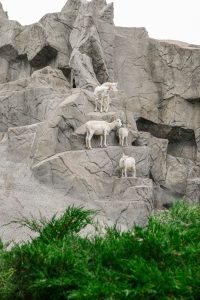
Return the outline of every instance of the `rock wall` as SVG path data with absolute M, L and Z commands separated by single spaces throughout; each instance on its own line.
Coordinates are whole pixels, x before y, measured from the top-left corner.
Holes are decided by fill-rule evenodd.
M 135 223 L 143 225 L 152 211 L 177 198 L 182 198 L 190 202 L 200 202 L 200 75 L 200 46 L 173 41 L 162 41 L 151 39 L 144 28 L 126 28 L 116 27 L 113 22 L 113 4 L 107 4 L 105 0 L 93 0 L 89 2 L 82 0 L 68 0 L 60 13 L 47 14 L 36 24 L 21 26 L 18 22 L 9 20 L 0 4 L 0 151 L 1 155 L 0 168 L 0 226 L 21 215 L 37 217 L 41 214 L 49 217 L 56 212 L 61 213 L 69 204 L 81 205 L 101 211 L 99 218 L 100 222 L 119 225 L 126 229 Z M 109 134 L 109 148 L 99 148 L 99 138 L 93 138 L 93 150 L 85 150 L 85 132 L 84 123 L 89 120 L 102 120 L 111 121 L 115 118 L 120 118 L 124 124 L 131 126 L 128 148 L 119 146 L 116 131 Z M 93 91 L 96 86 L 107 81 L 118 81 L 119 92 L 111 94 L 111 107 L 108 113 L 94 112 L 94 102 Z M 120 178 L 118 162 L 123 152 L 136 158 L 137 178 Z M 19 241 L 26 238 L 28 232 L 11 224 L 5 227 L 0 227 L 0 235 L 5 239 Z

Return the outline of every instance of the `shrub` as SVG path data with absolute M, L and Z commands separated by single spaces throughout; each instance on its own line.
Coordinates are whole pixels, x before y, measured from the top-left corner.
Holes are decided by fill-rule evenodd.
M 40 222 L 24 220 L 24 224 L 39 232 L 39 236 L 30 242 L 14 246 L 10 251 L 4 252 L 1 256 L 1 274 L 5 275 L 4 290 L 4 299 L 46 299 L 51 300 L 68 299 L 95 300 L 105 299 L 109 300 L 136 299 L 200 299 L 200 206 L 190 206 L 182 202 L 174 204 L 170 210 L 151 216 L 145 228 L 136 227 L 126 232 L 121 232 L 115 228 L 107 228 L 104 236 L 97 234 L 92 237 L 81 237 L 79 231 L 89 224 L 93 224 L 94 212 L 72 207 L 68 208 L 62 217 L 58 219 L 54 217 L 48 222 L 43 220 Z
M 12 282 L 13 275 L 14 273 L 14 269 L 11 267 L 7 266 L 7 262 L 5 258 L 6 252 L 4 248 L 4 246 L 0 238 L 0 298 L 1 300 L 8 299 L 9 296 L 13 290 L 14 286 Z

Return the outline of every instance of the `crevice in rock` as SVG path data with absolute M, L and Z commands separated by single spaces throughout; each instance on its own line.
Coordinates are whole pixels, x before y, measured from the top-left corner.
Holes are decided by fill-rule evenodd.
M 165 139 L 169 139 L 169 143 L 167 153 L 173 156 L 180 157 L 188 158 L 194 160 L 196 159 L 197 147 L 196 141 L 195 138 L 194 130 L 190 129 L 183 128 L 178 126 L 173 126 L 162 124 L 157 124 L 153 122 L 143 118 L 139 118 L 136 122 L 138 130 L 141 131 L 148 132 L 153 136 L 157 138 Z
M 193 140 L 193 138 L 190 140 L 169 140 L 168 148 L 167 153 L 173 156 L 174 156 L 187 158 L 193 160 L 197 159 L 196 158 L 197 148 L 195 140 L 195 137 Z
M 57 50 L 54 48 L 48 45 L 47 45 L 38 53 L 37 54 L 30 62 L 31 66 L 35 68 L 41 68 L 47 66 L 50 61 L 55 58 L 57 54 Z
M 103 56 L 103 51 L 101 51 L 101 47 L 98 42 L 94 37 L 90 37 L 87 41 L 87 44 L 85 43 L 81 45 L 80 49 L 79 49 L 81 53 L 85 53 L 90 57 L 95 75 L 100 84 L 102 84 L 107 81 L 109 77 L 105 62 Z
M 200 102 L 200 98 L 199 97 L 195 98 L 183 98 L 191 104 L 195 104 L 199 102 Z
M 73 78 L 72 83 L 72 87 L 75 88 L 76 88 L 76 83 L 75 78 Z
M 94 71 L 98 81 L 99 81 L 100 84 L 102 84 L 107 81 L 108 81 L 108 77 L 106 73 L 105 64 L 104 66 L 103 60 L 101 61 L 97 61 L 96 59 L 92 58 L 92 63 Z
M 4 58 L 5 59 L 9 62 L 10 61 L 12 61 L 16 59 L 18 55 L 17 51 L 12 45 L 8 44 L 9 45 L 5 45 L 0 48 L 0 57 Z
M 174 199 L 183 199 L 183 194 L 171 190 L 165 186 L 161 184 L 162 185 L 154 185 L 154 208 L 157 209 L 166 209 L 170 207 L 174 201 Z
M 31 67 L 26 54 L 25 54 L 17 56 L 13 61 L 12 59 L 9 63 L 9 66 L 7 76 L 9 81 L 14 81 L 24 77 L 29 77 L 31 73 Z
M 18 59 L 23 60 L 29 61 L 28 60 L 26 52 L 25 54 L 22 54 L 18 55 Z
M 72 71 L 70 67 L 63 67 L 65 68 L 60 68 L 60 69 L 67 80 L 71 85 L 72 86 L 73 86 Z

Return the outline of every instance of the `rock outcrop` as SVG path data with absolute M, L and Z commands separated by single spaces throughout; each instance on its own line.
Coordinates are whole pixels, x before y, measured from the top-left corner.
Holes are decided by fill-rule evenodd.
M 113 22 L 113 4 L 107 4 L 105 0 L 68 0 L 60 13 L 47 14 L 36 24 L 21 26 L 18 22 L 9 20 L 0 4 L 0 151 L 1 155 L 0 168 L 0 226 L 18 217 L 32 215 L 37 217 L 41 214 L 49 217 L 57 212 L 61 213 L 68 205 L 83 205 L 88 208 L 100 210 L 99 221 L 127 228 L 135 224 L 144 225 L 148 217 L 153 210 L 178 198 L 191 202 L 200 202 L 200 46 L 174 41 L 161 41 L 150 38 L 145 28 L 126 28 L 116 27 Z M 99 138 L 92 139 L 93 150 L 85 150 L 85 123 L 89 120 L 104 120 L 111 122 L 115 118 L 120 118 L 124 124 L 130 126 L 129 146 L 123 148 L 119 146 L 117 133 L 113 131 L 108 138 L 109 148 L 99 148 Z M 94 112 L 94 102 L 93 91 L 96 86 L 107 81 L 118 81 L 119 93 L 112 92 L 110 111 L 106 113 Z M 137 178 L 120 178 L 118 163 L 123 152 L 136 158 Z M 19 241 L 27 237 L 27 232 L 11 224 L 5 227 L 0 227 L 0 234 L 4 240 L 12 240 Z

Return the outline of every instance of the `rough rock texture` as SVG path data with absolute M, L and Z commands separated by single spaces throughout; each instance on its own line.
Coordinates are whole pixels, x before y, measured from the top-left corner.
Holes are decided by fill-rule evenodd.
M 105 0 L 68 0 L 61 12 L 46 15 L 37 23 L 22 27 L 18 22 L 9 20 L 0 3 L 0 201 L 0 226 L 21 215 L 37 217 L 41 214 L 49 217 L 56 212 L 60 213 L 69 205 L 82 205 L 86 207 L 100 210 L 99 221 L 103 223 L 116 224 L 125 228 L 138 224 L 144 225 L 150 213 L 155 209 L 178 198 L 191 202 L 200 203 L 200 46 L 174 41 L 162 41 L 151 39 L 144 28 L 127 28 L 115 27 L 113 21 L 113 4 L 107 4 Z M 108 139 L 109 147 L 101 149 L 99 145 L 99 137 L 93 137 L 92 142 L 93 150 L 85 150 L 85 123 L 89 120 L 104 120 L 111 123 L 116 118 L 120 118 L 125 126 L 131 127 L 127 147 L 119 147 L 117 130 L 112 131 Z M 96 86 L 107 81 L 118 82 L 119 92 L 112 92 L 110 109 L 108 113 L 94 112 L 94 102 L 93 91 Z M 121 178 L 118 163 L 123 152 L 136 158 L 137 178 Z M 31 233 L 12 225 L 0 228 L 0 235 L 5 240 L 21 241 Z

